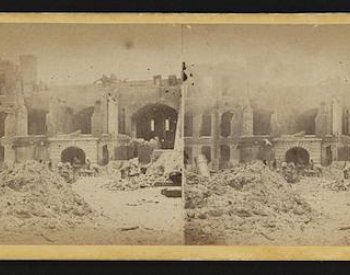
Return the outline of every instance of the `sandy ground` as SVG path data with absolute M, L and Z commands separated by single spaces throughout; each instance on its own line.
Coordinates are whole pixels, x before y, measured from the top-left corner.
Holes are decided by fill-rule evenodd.
M 311 206 L 314 209 L 322 214 L 317 220 L 317 224 L 315 225 L 316 231 L 311 244 L 316 245 L 350 245 L 350 191 L 333 191 L 323 187 L 318 178 L 303 178 L 301 181 L 293 186 L 295 191 L 301 194 Z M 308 235 L 304 236 L 301 236 L 299 243 L 304 240 L 307 241 Z M 339 230 L 340 227 L 349 227 L 349 230 Z
M 0 243 L 5 244 L 102 244 L 136 244 L 140 245 L 144 244 L 161 245 L 180 245 L 184 243 L 183 230 L 184 219 L 183 216 L 183 204 L 181 198 L 168 198 L 160 194 L 161 188 L 148 188 L 131 191 L 111 191 L 105 188 L 106 178 L 97 177 L 95 178 L 82 178 L 73 184 L 73 189 L 86 200 L 97 213 L 97 217 L 89 218 L 84 223 L 67 228 L 62 229 L 54 228 L 50 230 L 37 228 L 33 231 L 26 229 L 22 229 L 20 225 L 13 224 L 11 227 L 0 232 Z
M 226 216 L 215 218 L 210 221 L 206 220 L 199 220 L 191 221 L 186 232 L 186 243 L 191 244 L 241 245 L 265 245 L 300 246 L 304 245 L 319 246 L 329 245 L 346 246 L 350 244 L 350 191 L 332 191 L 322 186 L 318 177 L 313 178 L 304 178 L 298 183 L 292 185 L 292 189 L 306 199 L 313 209 L 315 213 L 311 221 L 306 223 L 302 222 L 296 224 L 291 222 L 291 228 L 287 231 L 278 230 L 265 234 L 261 228 L 243 227 L 243 231 L 231 231 L 230 217 Z M 343 230 L 339 230 L 340 227 L 349 227 L 349 229 Z M 202 230 L 206 228 L 209 230 Z

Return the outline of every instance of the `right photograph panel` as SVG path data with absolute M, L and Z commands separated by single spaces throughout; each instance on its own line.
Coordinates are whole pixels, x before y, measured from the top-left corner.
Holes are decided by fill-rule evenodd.
M 184 115 L 185 205 L 186 212 L 185 231 L 186 244 L 193 245 L 215 244 L 220 245 L 338 245 L 345 246 L 350 244 L 350 179 L 350 121 L 349 117 L 350 101 L 350 25 L 237 25 L 228 24 L 223 25 L 188 25 L 183 27 L 184 79 L 183 93 L 185 110 Z

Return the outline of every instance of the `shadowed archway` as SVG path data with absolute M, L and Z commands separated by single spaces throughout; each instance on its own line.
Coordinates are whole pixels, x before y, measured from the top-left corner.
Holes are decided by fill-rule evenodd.
M 163 104 L 149 104 L 138 110 L 132 117 L 134 126 L 136 127 L 136 137 L 146 139 L 144 140 L 149 140 L 156 137 L 159 139 L 162 149 L 174 149 L 175 136 L 177 119 L 177 111 L 171 107 Z
M 63 150 L 61 154 L 61 160 L 63 163 L 68 162 L 70 162 L 72 165 L 74 161 L 75 160 L 79 161 L 79 164 L 85 164 L 86 157 L 85 152 L 81 149 L 77 147 L 71 146 L 73 147 L 69 147 Z
M 299 147 L 292 147 L 294 148 L 290 148 L 286 153 L 285 158 L 287 163 L 293 162 L 295 164 L 307 165 L 308 164 L 310 160 L 310 156 L 308 151 L 306 149 Z

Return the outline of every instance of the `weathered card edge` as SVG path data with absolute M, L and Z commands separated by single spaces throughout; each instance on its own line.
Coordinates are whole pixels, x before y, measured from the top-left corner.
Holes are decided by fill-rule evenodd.
M 350 247 L 324 246 L 295 246 L 291 247 L 279 246 L 153 246 L 99 245 L 101 246 L 73 245 L 0 245 L 0 259 L 53 260 L 157 260 L 350 260 Z M 141 13 L 137 14 L 123 13 L 118 14 L 114 13 L 105 14 L 101 13 L 0 13 L 0 23 L 68 23 L 91 24 L 350 24 L 350 13 L 300 14 L 184 14 Z

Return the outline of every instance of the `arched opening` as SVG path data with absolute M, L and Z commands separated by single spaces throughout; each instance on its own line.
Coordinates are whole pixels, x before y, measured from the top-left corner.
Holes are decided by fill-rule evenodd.
M 223 161 L 229 161 L 230 159 L 230 147 L 227 145 L 221 145 L 220 148 L 220 160 Z
M 309 163 L 310 159 L 310 157 L 308 151 L 303 148 L 299 147 L 293 147 L 286 152 L 286 156 L 285 156 L 287 164 L 288 163 L 292 162 L 295 164 L 306 165 Z
M 226 169 L 230 167 L 230 163 L 231 151 L 229 146 L 227 145 L 221 145 L 220 148 L 220 161 L 219 168 L 222 169 Z
M 201 125 L 200 132 L 200 136 L 207 136 L 207 137 L 211 136 L 211 115 L 207 113 L 206 113 L 202 115 Z
M 326 164 L 327 166 L 332 164 L 333 158 L 333 154 L 331 146 L 327 146 L 326 149 L 326 158 L 324 162 L 325 166 Z
M 75 130 L 81 130 L 81 133 L 84 134 L 91 134 L 91 120 L 94 110 L 94 106 L 93 106 L 82 109 L 73 116 L 73 126 Z
M 211 147 L 209 146 L 204 146 L 201 148 L 201 152 L 206 158 L 208 163 L 211 162 Z
M 1 146 L 0 144 L 0 164 L 4 162 L 5 158 L 5 151 L 4 146 Z
M 136 137 L 146 139 L 144 140 L 149 140 L 153 138 L 158 138 L 162 149 L 173 149 L 175 140 L 177 117 L 177 111 L 169 106 L 161 104 L 151 104 L 144 107 L 138 111 L 133 115 L 134 124 L 136 127 Z
M 296 132 L 302 132 L 307 135 L 311 135 L 315 134 L 315 120 L 319 109 L 315 108 L 313 109 L 308 110 L 297 116 L 296 121 Z
M 229 137 L 231 134 L 231 123 L 233 115 L 234 114 L 230 112 L 226 112 L 222 114 L 221 119 L 221 136 L 224 137 Z
M 107 165 L 109 162 L 109 153 L 107 145 L 104 145 L 102 148 L 102 165 Z
M 72 147 L 74 146 L 70 147 L 69 147 L 63 150 L 61 154 L 61 161 L 64 163 L 69 162 L 72 164 L 81 164 L 81 165 L 85 164 L 86 156 L 85 157 L 85 152 L 81 149 L 77 147 Z
M 46 134 L 47 130 L 46 118 L 47 116 L 47 111 L 39 109 L 30 109 L 28 112 L 28 134 L 31 135 L 42 135 Z
M 7 114 L 4 112 L 0 112 L 0 138 L 4 136 L 5 134 L 5 121 Z

